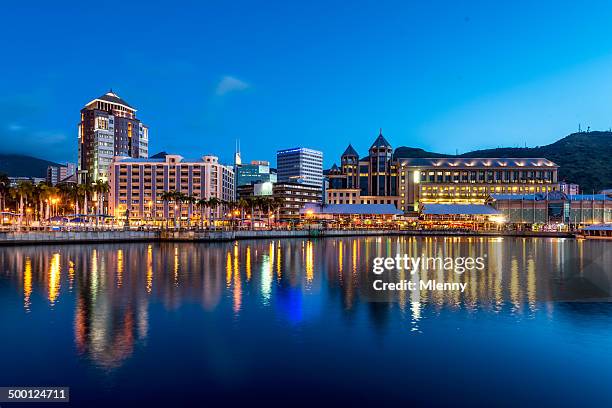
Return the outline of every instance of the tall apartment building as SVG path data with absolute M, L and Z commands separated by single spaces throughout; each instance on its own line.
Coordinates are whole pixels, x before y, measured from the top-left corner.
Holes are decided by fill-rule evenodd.
M 323 183 L 323 153 L 319 151 L 307 148 L 301 148 L 285 149 L 277 152 L 277 172 L 278 182 L 300 182 L 307 185 L 316 186 L 322 189 Z
M 180 212 L 180 219 L 192 218 L 197 212 L 196 205 L 191 203 L 175 204 L 162 200 L 163 191 L 176 191 L 200 199 L 208 199 L 215 197 L 221 200 L 230 201 L 234 199 L 234 173 L 232 167 L 220 164 L 216 156 L 204 156 L 198 160 L 185 160 L 182 156 L 163 153 L 147 158 L 115 157 L 110 166 L 109 179 L 110 186 L 109 199 L 109 213 L 120 219 L 125 218 L 127 209 L 131 220 L 153 221 L 179 217 L 175 212 Z M 221 208 L 217 208 L 215 216 L 219 217 Z
M 138 158 L 148 158 L 148 127 L 141 123 L 136 117 L 136 110 L 111 90 L 107 93 L 89 102 L 81 111 L 81 118 L 78 128 L 78 147 L 79 153 L 78 162 L 79 182 L 94 182 L 99 179 L 107 180 L 109 167 L 114 156 Z
M 66 165 L 53 165 L 47 167 L 47 171 L 46 182 L 54 186 L 58 183 L 61 182 L 76 173 L 76 167 L 75 163 L 66 163 Z

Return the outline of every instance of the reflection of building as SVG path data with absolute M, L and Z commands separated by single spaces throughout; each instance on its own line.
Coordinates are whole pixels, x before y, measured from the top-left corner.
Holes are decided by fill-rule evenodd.
M 300 216 L 300 209 L 304 207 L 307 203 L 321 203 L 321 188 L 305 184 L 298 183 L 278 182 L 273 187 L 273 197 L 282 199 L 282 204 L 279 210 L 279 216 L 280 220 L 298 220 Z
M 559 191 L 560 191 L 567 195 L 577 195 L 580 193 L 578 184 L 568 183 L 564 181 L 563 181 L 559 183 Z
M 268 182 L 275 183 L 277 180 L 277 174 L 275 169 L 271 168 L 269 162 L 265 161 L 253 161 L 249 164 L 236 164 L 235 169 L 236 185 L 237 187 L 250 184 L 256 182 Z
M 568 195 L 558 192 L 519 195 L 505 194 L 493 194 L 490 198 L 492 205 L 503 213 L 508 223 L 532 225 L 537 224 L 558 223 L 569 224 L 579 226 L 599 223 L 612 222 L 612 199 L 604 194 L 586 195 Z
M 412 149 L 397 149 L 394 153 L 390 144 L 383 136 L 381 131 L 369 150 L 368 156 L 360 159 L 354 148 L 350 144 L 341 157 L 341 166 L 334 165 L 327 173 L 329 188 L 326 193 L 327 202 L 336 204 L 357 203 L 394 204 L 403 211 L 417 211 L 420 203 L 474 203 L 483 204 L 489 193 L 522 194 L 546 192 L 558 190 L 557 173 L 558 166 L 549 160 L 541 158 L 473 158 L 457 157 L 435 158 L 412 158 Z
M 323 153 L 319 151 L 307 148 L 295 148 L 291 149 L 281 150 L 277 152 L 277 163 L 278 181 L 283 182 L 300 182 L 304 184 L 316 186 L 322 189 L 323 179 Z
M 54 186 L 58 183 L 63 181 L 71 176 L 76 173 L 76 165 L 73 163 L 66 163 L 66 165 L 48 166 L 47 171 L 46 182 Z
M 130 218 L 149 219 L 175 217 L 174 212 L 179 209 L 167 201 L 162 200 L 162 192 L 167 191 L 176 191 L 200 199 L 209 199 L 214 197 L 220 200 L 232 201 L 234 197 L 234 174 L 232 168 L 218 163 L 218 158 L 214 156 L 205 156 L 198 160 L 185 160 L 182 156 L 160 153 L 148 159 L 143 158 L 139 159 L 120 157 L 115 158 L 110 168 L 109 210 L 111 215 L 118 217 L 125 217 L 126 208 L 130 210 Z M 196 210 L 196 203 L 186 203 L 180 206 L 181 217 L 192 217 Z M 216 211 L 221 211 L 220 206 Z
M 78 128 L 78 170 L 82 181 L 94 182 L 99 179 L 108 180 L 108 169 L 114 156 L 141 158 L 148 158 L 148 127 L 142 124 L 140 120 L 136 118 L 136 110 L 111 90 L 107 93 L 89 102 L 81 111 L 81 118 Z

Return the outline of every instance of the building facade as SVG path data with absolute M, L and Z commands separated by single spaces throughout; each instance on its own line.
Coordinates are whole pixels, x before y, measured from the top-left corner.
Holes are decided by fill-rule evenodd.
M 612 197 L 604 194 L 568 195 L 559 191 L 549 193 L 525 194 L 492 194 L 488 200 L 493 206 L 504 214 L 507 223 L 517 225 L 523 225 L 527 227 L 531 227 L 536 224 L 565 224 L 577 228 L 588 225 L 612 222 Z
M 109 181 L 110 186 L 109 199 L 109 213 L 122 220 L 127 214 L 131 220 L 154 221 L 168 219 L 190 220 L 198 216 L 197 205 L 193 203 L 174 203 L 161 199 L 164 192 L 175 191 L 199 199 L 209 199 L 214 197 L 224 201 L 231 201 L 234 197 L 234 173 L 232 167 L 220 164 L 216 156 L 204 156 L 198 160 L 185 160 L 182 156 L 161 153 L 150 158 L 138 158 L 116 157 L 110 166 Z M 218 217 L 221 213 L 220 207 L 212 212 Z
M 413 149 L 397 149 L 395 152 L 381 131 L 368 151 L 368 156 L 360 159 L 355 149 L 350 144 L 340 158 L 341 166 L 333 165 L 326 173 L 330 188 L 326 192 L 326 201 L 331 204 L 396 204 L 397 208 L 405 212 L 418 211 L 420 203 L 484 203 L 488 196 L 495 193 L 522 194 L 551 192 L 560 189 L 557 178 L 558 166 L 551 161 L 543 158 L 471 158 L 455 157 L 433 158 L 414 158 L 409 156 L 414 153 Z
M 279 217 L 280 221 L 297 221 L 300 217 L 300 211 L 306 204 L 321 203 L 322 197 L 322 191 L 320 187 L 310 185 L 303 183 L 279 182 L 273 185 L 273 197 L 281 199 L 281 206 L 279 210 Z
M 111 90 L 107 93 L 89 102 L 81 111 L 81 118 L 78 128 L 78 162 L 79 182 L 94 182 L 98 180 L 108 180 L 110 164 L 114 156 L 138 158 L 148 158 L 148 128 L 136 116 L 136 110 Z
M 281 150 L 277 152 L 277 173 L 279 182 L 300 182 L 307 185 L 316 186 L 321 189 L 323 184 L 323 153 L 319 151 L 307 148 L 294 148 L 290 149 Z
M 271 168 L 269 161 L 252 161 L 248 164 L 235 164 L 236 187 L 237 187 L 257 182 L 269 182 L 273 183 L 277 182 L 277 176 L 276 169 Z
M 62 181 L 75 174 L 76 172 L 76 165 L 73 163 L 66 163 L 66 165 L 48 166 L 47 171 L 46 182 L 53 186 Z
M 564 181 L 563 181 L 559 183 L 559 191 L 560 191 L 567 195 L 578 195 L 580 192 L 579 186 L 578 184 L 568 183 Z

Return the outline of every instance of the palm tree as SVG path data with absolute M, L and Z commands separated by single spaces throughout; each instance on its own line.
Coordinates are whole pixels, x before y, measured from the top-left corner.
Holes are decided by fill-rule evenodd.
M 101 207 L 103 211 L 103 203 L 105 195 L 110 191 L 110 187 L 109 182 L 98 179 L 92 187 L 93 192 L 95 193 L 96 201 L 96 212 L 98 215 L 102 214 Z
M 211 209 L 210 223 L 214 225 L 214 213 L 217 209 L 221 202 L 217 197 L 211 197 L 208 201 L 208 207 L 210 211 Z
M 272 201 L 273 211 L 274 209 L 275 215 L 275 223 L 279 223 L 280 213 L 280 209 L 283 205 L 284 204 L 284 200 L 280 197 L 274 197 Z
M 200 228 L 203 228 L 204 222 L 204 209 L 208 207 L 208 202 L 206 199 L 202 198 L 197 200 L 196 203 L 199 209 L 200 224 Z
M 6 202 L 6 197 L 8 196 L 10 185 L 10 180 L 7 175 L 2 173 L 1 175 L 0 173 L 0 211 L 4 211 Z
M 181 192 L 175 192 L 174 196 L 175 202 L 176 202 L 178 206 L 179 222 L 179 230 L 181 226 L 182 208 L 182 204 L 189 201 L 189 196 Z M 175 222 L 176 220 L 176 210 L 175 212 Z
M 169 202 L 174 202 L 176 192 L 171 190 L 172 191 L 163 191 L 160 196 L 160 199 L 166 203 L 167 204 L 171 203 Z M 166 228 L 168 225 L 168 219 L 166 216 Z
M 188 205 L 188 227 L 191 227 L 191 219 L 193 212 L 193 205 L 197 203 L 197 198 L 193 196 L 189 195 L 187 195 L 185 199 L 185 201 Z
M 83 203 L 83 211 L 85 215 L 89 215 L 88 206 L 88 198 L 89 194 L 93 189 L 92 185 L 88 183 L 82 183 L 84 184 L 79 184 L 77 187 L 77 196 L 82 196 L 84 200 Z
M 240 198 L 238 201 L 237 205 L 241 212 L 241 218 L 240 225 L 242 226 L 244 222 L 245 214 L 245 209 L 249 207 L 250 205 L 249 201 L 248 200 L 244 198 Z
M 18 225 L 20 229 L 21 227 L 23 218 L 24 210 L 24 204 L 27 205 L 28 197 L 32 194 L 34 186 L 31 182 L 27 181 L 20 181 L 16 187 L 13 194 L 19 197 L 19 218 Z

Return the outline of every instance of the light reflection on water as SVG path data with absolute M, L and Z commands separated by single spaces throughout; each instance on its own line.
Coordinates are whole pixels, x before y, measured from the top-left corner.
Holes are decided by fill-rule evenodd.
M 0 283 L 7 283 L 10 295 L 20 295 L 23 311 L 31 315 L 62 306 L 62 318 L 71 318 L 73 328 L 72 337 L 78 354 L 90 360 L 95 366 L 109 370 L 117 369 L 126 363 L 148 336 L 164 336 L 152 326 L 160 317 L 160 311 L 152 308 L 160 303 L 165 311 L 176 311 L 187 305 L 199 304 L 203 313 L 214 313 L 239 323 L 241 314 L 273 306 L 284 308 L 291 320 L 299 321 L 315 299 L 331 309 L 320 312 L 332 315 L 338 312 L 327 300 L 335 298 L 340 306 L 340 315 L 350 316 L 365 305 L 370 311 L 368 318 L 373 329 L 392 332 L 403 326 L 416 335 L 427 335 L 433 328 L 422 324 L 446 313 L 459 313 L 513 316 L 530 319 L 542 312 L 550 321 L 559 305 L 554 300 L 579 300 L 595 293 L 601 298 L 609 297 L 612 259 L 611 243 L 551 239 L 430 237 L 326 238 L 328 239 L 257 240 L 210 244 L 125 244 L 86 246 L 18 247 L 0 249 Z M 460 274 L 431 270 L 412 275 L 406 271 L 400 272 L 400 278 L 415 281 L 433 279 L 446 282 L 464 282 L 468 284 L 465 292 L 420 290 L 385 294 L 388 308 L 369 302 L 365 293 L 374 257 L 387 256 L 394 257 L 398 253 L 413 256 L 471 257 L 486 256 L 485 271 Z M 398 308 L 401 319 L 388 319 L 388 310 Z M 334 324 L 343 325 L 343 319 L 337 319 Z

